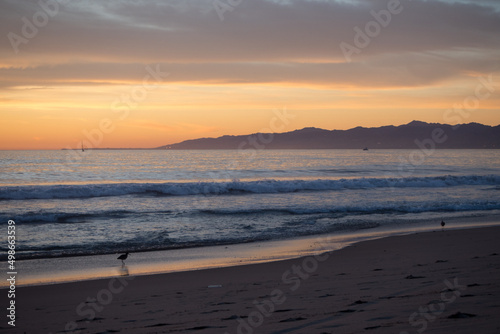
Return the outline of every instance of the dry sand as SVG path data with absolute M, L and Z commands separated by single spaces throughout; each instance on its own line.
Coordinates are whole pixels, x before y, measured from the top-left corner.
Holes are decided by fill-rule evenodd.
M 500 333 L 500 226 L 463 230 L 450 230 L 412 234 L 362 242 L 334 252 L 292 260 L 253 265 L 147 276 L 128 277 L 31 287 L 19 287 L 16 292 L 16 328 L 10 327 L 4 314 L 0 333 L 228 333 L 496 333 Z M 6 306 L 6 289 L 1 292 Z

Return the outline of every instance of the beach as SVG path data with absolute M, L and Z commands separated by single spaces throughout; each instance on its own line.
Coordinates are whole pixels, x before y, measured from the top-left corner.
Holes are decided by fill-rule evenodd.
M 88 151 L 81 161 L 68 161 L 69 151 L 1 151 L 4 167 L 0 189 L 1 219 L 15 226 L 15 262 L 8 263 L 7 232 L 0 237 L 3 278 L 0 287 L 5 312 L 0 333 L 241 333 L 390 333 L 498 332 L 498 310 L 499 253 L 498 241 L 500 214 L 500 184 L 498 150 L 439 150 L 411 173 L 401 172 L 401 159 L 413 155 L 413 150 L 260 150 L 252 155 L 233 150 L 217 151 L 119 150 L 115 151 Z M 116 258 L 127 251 L 131 254 L 123 263 Z M 447 222 L 443 232 L 439 222 Z
M 194 332 L 199 333 L 421 333 L 498 333 L 500 329 L 498 314 L 500 310 L 500 246 L 498 242 L 500 227 L 480 228 L 424 232 L 360 242 L 336 251 L 283 261 L 145 276 L 119 276 L 105 279 L 37 286 L 20 286 L 16 292 L 16 320 L 14 329 L 5 319 L 0 331 L 7 333 L 174 333 Z

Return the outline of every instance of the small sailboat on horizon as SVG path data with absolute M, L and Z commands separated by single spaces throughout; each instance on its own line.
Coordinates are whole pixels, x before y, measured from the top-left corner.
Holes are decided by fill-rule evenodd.
M 81 148 L 82 152 L 85 152 L 84 145 L 83 146 L 83 142 L 82 140 L 82 144 Z

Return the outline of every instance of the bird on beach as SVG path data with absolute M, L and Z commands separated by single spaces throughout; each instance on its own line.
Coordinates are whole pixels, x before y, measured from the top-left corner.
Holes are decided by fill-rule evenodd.
M 129 254 L 129 252 L 125 252 L 127 253 L 120 255 L 117 259 L 122 261 L 122 264 L 124 264 L 124 260 L 126 260 Z
M 441 226 L 443 231 L 444 230 L 445 222 L 443 221 L 441 221 Z

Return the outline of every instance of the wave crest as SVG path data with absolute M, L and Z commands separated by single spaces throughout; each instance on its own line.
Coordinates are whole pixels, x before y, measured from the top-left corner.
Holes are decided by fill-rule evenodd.
M 63 185 L 4 186 L 0 188 L 0 200 L 56 199 L 86 198 L 101 197 L 135 195 L 176 196 L 237 194 L 252 193 L 256 194 L 279 193 L 286 193 L 306 191 L 317 191 L 315 192 L 350 189 L 397 188 L 434 188 L 470 185 L 487 185 L 496 186 L 500 185 L 500 176 L 496 175 L 480 176 L 476 175 L 466 176 L 448 176 L 393 178 L 360 178 L 332 180 L 328 179 L 306 180 L 271 180 L 216 182 L 193 182 L 183 183 L 179 182 L 151 183 L 130 183 Z

